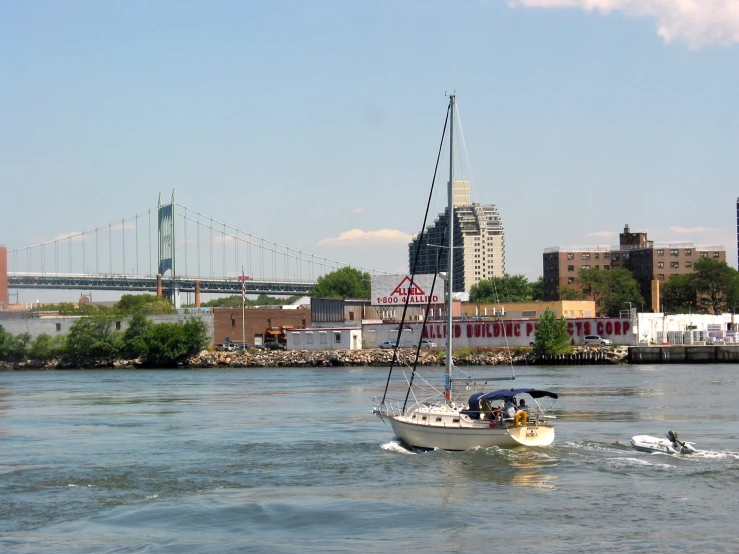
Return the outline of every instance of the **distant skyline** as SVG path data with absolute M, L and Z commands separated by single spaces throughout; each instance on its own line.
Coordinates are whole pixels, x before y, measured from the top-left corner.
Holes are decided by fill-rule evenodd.
M 112 222 L 152 207 L 160 190 L 167 197 L 176 188 L 178 201 L 238 228 L 306 252 L 380 270 L 406 272 L 408 241 L 420 228 L 446 107 L 445 92 L 457 91 L 463 132 L 462 177 L 471 179 L 472 201 L 498 206 L 506 233 L 507 273 L 539 277 L 543 250 L 551 246 L 616 244 L 625 224 L 657 241 L 725 246 L 730 266 L 736 264 L 735 202 L 739 192 L 739 3 L 728 0 L 669 2 L 662 0 L 530 0 L 492 1 L 415 0 L 350 3 L 339 1 L 207 2 L 165 1 L 153 3 L 45 2 L 0 2 L 0 75 L 0 184 L 3 212 L 0 222 L 0 243 L 12 249 Z M 38 293 L 20 290 L 19 300 L 30 303 Z M 441 195 L 432 206 L 434 216 L 444 208 Z

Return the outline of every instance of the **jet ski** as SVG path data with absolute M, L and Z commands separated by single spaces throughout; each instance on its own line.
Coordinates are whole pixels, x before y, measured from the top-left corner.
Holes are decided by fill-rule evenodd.
M 638 451 L 650 453 L 681 454 L 690 454 L 697 451 L 692 445 L 694 443 L 684 442 L 679 440 L 677 434 L 671 430 L 666 434 L 666 439 L 645 435 L 640 435 L 632 437 L 630 441 L 633 448 Z

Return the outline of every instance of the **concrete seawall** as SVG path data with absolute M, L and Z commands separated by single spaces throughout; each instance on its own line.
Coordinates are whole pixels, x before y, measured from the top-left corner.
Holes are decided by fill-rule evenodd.
M 667 346 L 633 346 L 629 348 L 628 357 L 628 362 L 634 364 L 694 363 L 739 363 L 739 345 L 719 345 L 715 346 L 691 345 L 671 345 Z

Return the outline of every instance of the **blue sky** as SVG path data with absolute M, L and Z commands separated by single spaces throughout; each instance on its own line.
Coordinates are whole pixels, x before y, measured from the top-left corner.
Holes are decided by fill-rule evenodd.
M 656 241 L 725 245 L 730 265 L 736 265 L 735 204 L 739 189 L 739 6 L 730 0 L 516 0 L 294 1 L 220 2 L 0 2 L 0 188 L 3 192 L 0 242 L 14 248 L 119 220 L 155 206 L 158 193 L 176 189 L 179 202 L 231 225 L 297 249 L 380 270 L 407 270 L 407 237 L 419 232 L 449 91 L 457 92 L 474 201 L 498 205 L 505 226 L 507 272 L 539 277 L 543 248 L 560 245 L 615 244 L 625 223 Z

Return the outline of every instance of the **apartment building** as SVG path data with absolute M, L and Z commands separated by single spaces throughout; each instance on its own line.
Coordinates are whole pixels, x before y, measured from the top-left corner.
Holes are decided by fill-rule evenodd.
M 673 275 L 693 273 L 693 263 L 702 258 L 709 258 L 726 262 L 726 252 L 724 246 L 697 246 L 692 243 L 656 243 L 648 240 L 647 233 L 643 232 L 632 233 L 627 224 L 619 237 L 619 246 L 552 247 L 545 250 L 543 256 L 544 300 L 559 300 L 559 286 L 577 286 L 575 281 L 581 269 L 592 269 L 611 270 L 617 267 L 623 267 L 629 270 L 639 284 L 645 302 L 644 311 L 659 311 L 659 284 L 668 280 Z
M 496 206 L 470 203 L 469 180 L 455 180 L 453 188 L 454 220 L 454 292 L 469 292 L 470 288 L 482 280 L 503 276 L 505 272 L 505 234 L 501 218 Z M 446 250 L 438 247 L 446 244 L 446 232 L 448 221 L 448 210 L 445 210 L 423 233 L 414 237 L 409 245 L 409 271 L 413 270 L 414 259 L 421 243 L 416 274 L 430 274 L 447 271 L 448 265 Z

